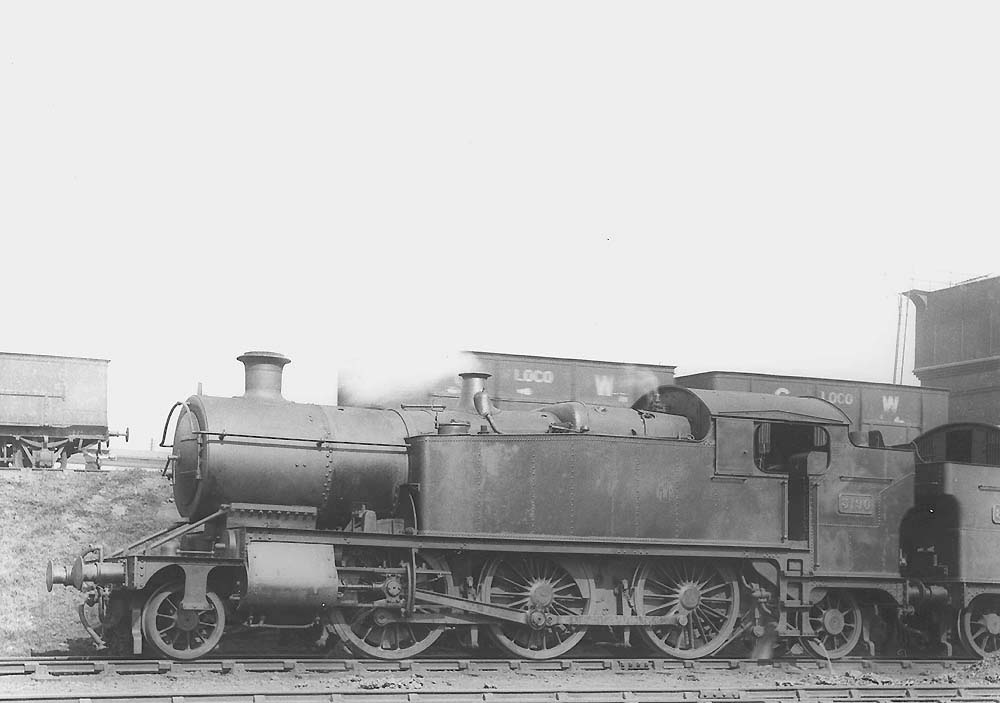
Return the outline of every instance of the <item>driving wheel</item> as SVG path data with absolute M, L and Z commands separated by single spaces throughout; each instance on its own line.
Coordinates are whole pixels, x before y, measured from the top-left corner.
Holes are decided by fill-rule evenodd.
M 547 556 L 503 555 L 490 560 L 485 566 L 481 578 L 481 591 L 486 602 L 525 611 L 525 623 L 506 621 L 488 626 L 491 639 L 503 650 L 514 657 L 532 659 L 548 659 L 566 654 L 582 640 L 586 633 L 587 626 L 553 623 L 550 616 L 590 615 L 593 607 L 592 580 L 584 564 L 580 561 Z
M 380 659 L 395 660 L 415 657 L 426 650 L 437 641 L 447 628 L 444 624 L 424 623 L 403 616 L 399 607 L 362 606 L 354 608 L 335 608 L 330 615 L 332 628 L 348 648 L 356 654 Z M 436 555 L 418 555 L 415 582 L 418 589 L 454 595 L 456 591 L 445 559 Z M 414 614 L 437 613 L 439 609 L 417 605 L 414 609 Z M 404 591 L 405 585 L 401 582 L 395 584 L 387 582 L 384 589 Z M 421 569 L 438 573 L 418 573 Z
M 650 559 L 642 565 L 635 580 L 634 595 L 637 612 L 641 616 L 656 616 L 677 615 L 680 621 L 676 624 L 640 626 L 638 631 L 642 640 L 652 649 L 680 659 L 695 659 L 713 654 L 726 644 L 732 634 L 739 615 L 739 584 L 733 571 L 725 566 L 717 566 L 701 559 Z

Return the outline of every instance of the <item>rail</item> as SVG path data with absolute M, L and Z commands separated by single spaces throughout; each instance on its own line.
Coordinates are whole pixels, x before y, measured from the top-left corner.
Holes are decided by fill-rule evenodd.
M 694 660 L 600 657 L 536 660 L 452 657 L 448 656 L 403 660 L 347 659 L 316 657 L 211 657 L 191 661 L 97 657 L 78 658 L 54 656 L 0 659 L 0 677 L 24 675 L 44 675 L 57 676 L 111 673 L 122 674 L 174 674 L 182 672 L 211 672 L 225 674 L 236 672 L 259 673 L 297 672 L 303 673 L 478 672 L 666 672 L 757 671 L 840 674 L 850 671 L 861 671 L 910 677 L 919 673 L 955 672 L 976 664 L 980 660 L 938 659 L 867 659 L 847 657 L 829 662 L 823 659 L 790 657 L 770 660 L 727 658 L 710 658 Z
M 809 701 L 813 703 L 837 703 L 867 699 L 882 703 L 919 700 L 925 703 L 995 703 L 1000 695 L 1000 686 L 966 687 L 900 687 L 882 691 L 853 687 L 822 687 L 791 689 L 773 688 L 735 688 L 731 689 L 614 687 L 610 688 L 541 688 L 536 686 L 495 689 L 418 689 L 376 690 L 365 689 L 349 690 L 328 688 L 317 690 L 293 690 L 267 687 L 261 690 L 196 691 L 162 689 L 152 692 L 123 694 L 119 692 L 57 693 L 0 695 L 0 701 L 44 701 L 48 703 L 121 703 L 125 701 L 141 703 L 191 703 L 229 703 L 310 702 L 339 703 L 364 701 L 368 703 L 414 703 L 421 701 L 440 703 L 523 703 L 528 700 L 534 703 L 669 703 L 695 701 L 702 703 L 787 703 L 791 701 Z

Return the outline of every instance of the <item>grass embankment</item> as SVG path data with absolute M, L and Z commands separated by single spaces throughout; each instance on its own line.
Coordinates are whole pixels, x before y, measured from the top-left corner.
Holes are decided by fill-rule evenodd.
M 87 472 L 34 471 L 27 473 L 0 470 L 0 656 L 25 656 L 31 652 L 85 648 L 89 639 L 78 620 L 77 607 L 85 596 L 72 587 L 55 586 L 52 593 L 46 592 L 45 573 L 48 561 L 67 566 L 90 544 L 101 545 L 114 550 L 179 520 L 172 503 L 170 485 L 157 472 L 134 470 Z

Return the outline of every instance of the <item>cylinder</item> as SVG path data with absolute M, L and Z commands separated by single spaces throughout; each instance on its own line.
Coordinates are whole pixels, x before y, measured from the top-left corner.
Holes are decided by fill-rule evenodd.
M 334 605 L 339 599 L 340 584 L 336 564 L 334 545 L 287 542 L 270 542 L 254 541 L 247 546 L 247 589 L 241 600 L 241 607 L 270 609 L 281 607 L 321 609 Z

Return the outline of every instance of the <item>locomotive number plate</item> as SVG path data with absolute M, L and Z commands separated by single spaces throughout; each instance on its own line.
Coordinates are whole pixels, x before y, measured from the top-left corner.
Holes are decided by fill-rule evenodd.
M 857 515 L 875 515 L 875 502 L 874 497 L 870 495 L 848 494 L 839 494 L 838 512 L 842 514 Z
M 1000 505 L 994 505 L 992 509 L 992 520 L 994 524 L 1000 524 Z

